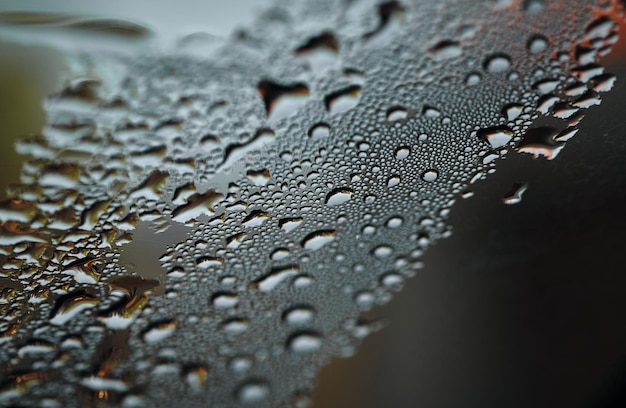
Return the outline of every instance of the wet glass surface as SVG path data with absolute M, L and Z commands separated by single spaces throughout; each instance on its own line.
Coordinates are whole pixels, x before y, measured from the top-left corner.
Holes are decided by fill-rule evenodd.
M 7 135 L 2 138 L 5 200 L 0 203 L 0 406 L 310 406 L 579 406 L 620 403 L 626 357 L 622 295 L 626 286 L 620 254 L 625 227 L 621 79 L 624 66 L 617 33 L 624 22 L 622 1 L 507 1 L 389 2 L 328 0 L 323 2 L 294 1 L 258 12 L 250 4 L 237 18 L 201 21 L 204 4 L 179 12 L 165 6 L 158 13 L 131 14 L 148 6 L 139 1 L 122 8 L 81 6 L 68 1 L 51 10 L 23 3 L 0 10 L 0 37 L 4 40 L 1 78 L 9 91 L 2 99 Z M 228 36 L 234 21 L 242 27 Z

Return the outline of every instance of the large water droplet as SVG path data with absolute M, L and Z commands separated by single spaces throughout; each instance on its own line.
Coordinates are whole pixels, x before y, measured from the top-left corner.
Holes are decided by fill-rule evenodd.
M 505 126 L 499 126 L 493 127 L 480 129 L 477 133 L 478 137 L 488 143 L 491 148 L 496 149 L 505 146 L 512 139 L 513 135 L 513 131 L 509 128 Z
M 311 353 L 316 352 L 320 350 L 323 344 L 321 335 L 319 333 L 310 331 L 306 331 L 304 332 L 300 332 L 292 335 L 288 341 L 288 348 L 292 351 L 296 353 Z
M 336 231 L 332 230 L 320 230 L 309 234 L 302 240 L 301 245 L 306 249 L 314 251 L 320 249 L 334 240 L 336 235 Z

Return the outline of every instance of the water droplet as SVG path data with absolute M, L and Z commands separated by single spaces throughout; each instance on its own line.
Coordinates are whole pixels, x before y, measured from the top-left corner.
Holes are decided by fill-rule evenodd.
M 84 290 L 78 290 L 58 298 L 51 312 L 50 319 L 51 324 L 60 326 L 66 323 L 75 316 L 87 309 L 94 307 L 100 300 L 100 299 Z
M 293 230 L 299 226 L 300 226 L 303 221 L 303 219 L 299 217 L 294 217 L 296 218 L 286 218 L 279 220 L 279 227 L 287 233 Z
M 261 210 L 254 210 L 248 215 L 244 218 L 243 222 L 243 226 L 247 228 L 251 228 L 259 226 L 263 224 L 269 217 L 269 213 Z
M 328 206 L 335 206 L 343 204 L 349 201 L 352 197 L 353 191 L 347 188 L 336 188 L 327 194 L 325 202 Z
M 437 109 L 431 106 L 425 105 L 423 108 L 422 113 L 425 117 L 430 118 L 436 118 L 441 116 L 441 112 Z
M 222 265 L 224 261 L 224 259 L 220 257 L 207 256 L 203 256 L 196 259 L 196 266 L 199 268 L 203 269 L 207 269 L 212 267 L 216 267 Z
M 509 121 L 513 121 L 519 117 L 523 110 L 523 105 L 516 103 L 510 103 L 512 104 L 508 104 L 503 107 L 502 112 L 503 116 Z
M 396 159 L 401 160 L 406 159 L 408 156 L 410 152 L 410 148 L 406 146 L 405 146 L 398 148 L 396 151 Z
M 337 114 L 353 108 L 358 104 L 361 92 L 361 86 L 357 85 L 353 85 L 332 93 L 325 97 L 325 105 L 330 114 Z
M 163 321 L 152 324 L 145 332 L 143 336 L 144 341 L 150 344 L 154 344 L 160 342 L 173 334 L 176 328 L 176 322 L 171 320 Z
M 438 173 L 436 170 L 432 169 L 425 171 L 422 175 L 422 180 L 429 182 L 435 181 L 438 177 Z
M 316 352 L 320 350 L 322 346 L 322 338 L 320 334 L 316 332 L 310 331 L 306 331 L 302 332 L 299 332 L 291 336 L 287 343 L 290 350 L 296 353 L 311 353 Z
M 525 11 L 532 13 L 536 13 L 541 11 L 544 10 L 545 6 L 544 0 L 525 0 L 523 6 Z
M 536 158 L 543 156 L 550 160 L 556 158 L 558 154 L 564 146 L 564 143 L 555 142 L 555 136 L 560 132 L 556 129 L 548 126 L 543 126 L 529 129 L 520 142 L 517 150 L 521 153 L 525 153 L 533 155 Z
M 610 91 L 613 87 L 616 80 L 616 75 L 606 73 L 595 77 L 592 80 L 593 90 L 597 92 L 606 92 Z
M 404 278 L 400 275 L 396 273 L 386 273 L 388 274 L 384 274 L 381 278 L 381 282 L 386 288 L 391 289 L 397 290 L 401 289 L 401 287 L 404 281 Z
M 270 393 L 270 389 L 268 384 L 264 381 L 260 380 L 251 380 L 240 386 L 236 393 L 237 398 L 240 404 L 254 404 L 259 403 L 267 399 Z
M 245 356 L 239 356 L 233 358 L 229 363 L 229 367 L 234 373 L 241 374 L 246 372 L 252 367 L 253 363 L 253 359 L 249 357 Z
M 233 293 L 225 292 L 220 292 L 213 295 L 212 302 L 215 308 L 220 309 L 227 309 L 235 307 L 239 302 L 238 296 Z
M 482 140 L 488 143 L 491 148 L 496 149 L 504 146 L 512 139 L 513 135 L 513 131 L 509 127 L 503 126 L 496 126 L 498 127 L 493 127 L 481 129 L 477 132 L 477 136 Z
M 511 205 L 517 204 L 522 201 L 522 194 L 526 191 L 528 187 L 528 183 L 514 183 L 510 191 L 503 196 L 502 200 L 504 204 Z
M 213 206 L 219 199 L 223 198 L 223 195 L 212 190 L 211 190 L 203 194 L 196 193 L 188 197 L 187 203 L 176 208 L 172 213 L 172 219 L 180 223 L 184 223 L 192 219 L 194 219 L 203 214 L 210 216 L 214 215 Z
M 222 323 L 222 328 L 226 333 L 233 334 L 240 334 L 246 331 L 249 327 L 249 323 L 247 320 L 240 318 L 233 318 L 229 319 Z
M 248 178 L 252 181 L 254 185 L 259 186 L 265 186 L 268 182 L 270 178 L 270 173 L 268 169 L 263 169 L 261 170 L 251 170 L 247 172 L 247 174 Z
M 433 47 L 428 51 L 433 55 L 434 59 L 440 61 L 458 57 L 462 55 L 462 48 L 460 44 L 456 41 L 450 40 L 444 40 L 439 42 Z
M 390 122 L 394 122 L 406 120 L 408 117 L 408 110 L 402 107 L 393 107 L 387 111 L 387 121 Z
M 533 54 L 537 54 L 542 52 L 546 50 L 548 46 L 548 40 L 544 35 L 536 34 L 531 37 L 528 41 L 527 46 L 529 52 Z
M 258 91 L 263 99 L 268 117 L 269 121 L 277 121 L 292 115 L 308 101 L 309 93 L 308 87 L 303 83 L 298 83 L 286 85 L 282 85 L 268 80 L 263 80 L 258 85 Z
M 336 231 L 332 230 L 320 230 L 309 234 L 302 240 L 301 245 L 306 249 L 314 251 L 318 250 L 334 240 L 336 235 Z
M 546 79 L 535 82 L 533 85 L 533 89 L 537 91 L 539 93 L 543 95 L 548 94 L 552 92 L 557 88 L 560 83 L 560 81 L 555 79 Z
M 309 306 L 296 306 L 286 311 L 283 315 L 283 319 L 287 324 L 296 326 L 309 324 L 311 322 L 315 315 L 314 309 Z
M 275 250 L 271 254 L 270 258 L 274 261 L 278 261 L 287 258 L 289 255 L 289 250 L 285 248 L 279 248 Z
M 400 184 L 401 180 L 399 176 L 393 176 L 389 178 L 387 182 L 387 187 L 390 188 L 396 186 Z
M 392 246 L 386 245 L 381 245 L 373 249 L 372 254 L 377 258 L 381 259 L 386 258 L 392 255 L 394 250 Z
M 387 225 L 388 228 L 396 228 L 400 227 L 403 223 L 403 218 L 398 216 L 394 216 L 388 220 L 386 225 Z
M 591 63 L 584 65 L 575 67 L 571 69 L 572 75 L 576 77 L 580 81 L 584 83 L 588 82 L 593 78 L 598 76 L 604 73 L 604 67 L 598 64 Z
M 511 61 L 509 55 L 500 53 L 490 55 L 486 58 L 483 66 L 485 70 L 491 73 L 497 73 L 504 72 L 509 70 L 511 65 Z
M 465 79 L 465 82 L 467 86 L 474 86 L 481 82 L 481 75 L 477 73 L 470 73 L 470 75 L 469 73 Z
M 280 283 L 284 281 L 290 277 L 297 275 L 300 271 L 300 267 L 294 264 L 294 265 L 273 268 L 265 275 L 258 279 L 255 283 L 259 290 L 263 292 L 268 292 L 274 290 Z
M 337 58 L 337 56 L 339 49 L 339 44 L 335 36 L 329 32 L 325 32 L 312 38 L 307 42 L 296 50 L 297 55 L 306 59 L 311 68 L 315 71 L 321 70 L 325 67 L 333 64 Z
M 330 133 L 330 126 L 324 123 L 319 123 L 315 125 L 310 129 L 308 134 L 310 138 L 316 139 L 320 139 L 328 137 Z

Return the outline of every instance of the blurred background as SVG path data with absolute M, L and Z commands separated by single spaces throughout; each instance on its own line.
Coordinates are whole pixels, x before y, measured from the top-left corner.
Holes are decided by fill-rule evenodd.
M 451 214 L 454 236 L 435 245 L 423 257 L 427 267 L 387 304 L 369 314 L 387 323 L 387 327 L 367 338 L 353 358 L 336 360 L 321 371 L 313 398 L 315 407 L 626 407 L 626 213 L 626 53 L 620 45 L 606 62 L 609 71 L 618 75 L 617 87 L 603 97 L 602 106 L 592 108 L 580 125 L 581 130 L 554 161 L 534 160 L 528 156 L 512 155 L 499 165 L 496 173 L 474 187 L 475 196 L 457 203 Z M 20 135 L 39 132 L 44 120 L 41 104 L 43 96 L 53 91 L 64 62 L 60 54 L 45 46 L 47 40 L 23 27 L 22 34 L 0 30 L 0 153 L 0 197 L 5 198 L 7 185 L 18 180 L 23 157 L 15 153 L 14 143 Z M 158 2 L 147 0 L 117 2 L 68 0 L 51 2 L 4 0 L 0 11 L 40 11 L 115 18 L 140 24 L 152 32 L 150 40 L 140 46 L 172 47 L 178 37 L 200 30 L 224 39 L 237 27 L 246 25 L 265 2 L 258 0 Z M 500 198 L 517 182 L 529 183 L 521 204 L 505 206 Z

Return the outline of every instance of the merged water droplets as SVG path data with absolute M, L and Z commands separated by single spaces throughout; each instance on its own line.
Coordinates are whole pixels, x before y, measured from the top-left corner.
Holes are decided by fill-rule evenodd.
M 0 359 L 6 364 L 1 368 L 0 405 L 40 406 L 47 397 L 67 406 L 93 405 L 94 394 L 114 405 L 281 406 L 304 400 L 316 371 L 333 356 L 348 354 L 372 328 L 358 318 L 361 312 L 386 302 L 419 267 L 425 249 L 451 233 L 446 219 L 456 198 L 471 196 L 470 185 L 494 172 L 498 162 L 514 152 L 553 159 L 576 133 L 586 109 L 600 102 L 599 93 L 611 90 L 616 80 L 597 63 L 616 41 L 616 26 L 606 8 L 581 7 L 575 0 L 500 2 L 377 2 L 366 0 L 317 2 L 295 1 L 282 4 L 215 52 L 212 61 L 191 53 L 173 57 L 159 54 L 74 56 L 65 86 L 44 103 L 48 122 L 42 132 L 19 142 L 18 151 L 31 155 L 7 201 L 0 202 Z M 160 263 L 161 275 L 120 256 L 141 244 Z M 526 186 L 520 182 L 502 198 L 509 205 L 520 201 Z M 168 242 L 178 227 L 184 228 L 181 237 Z M 610 4 L 618 15 L 622 7 L 616 1 Z

